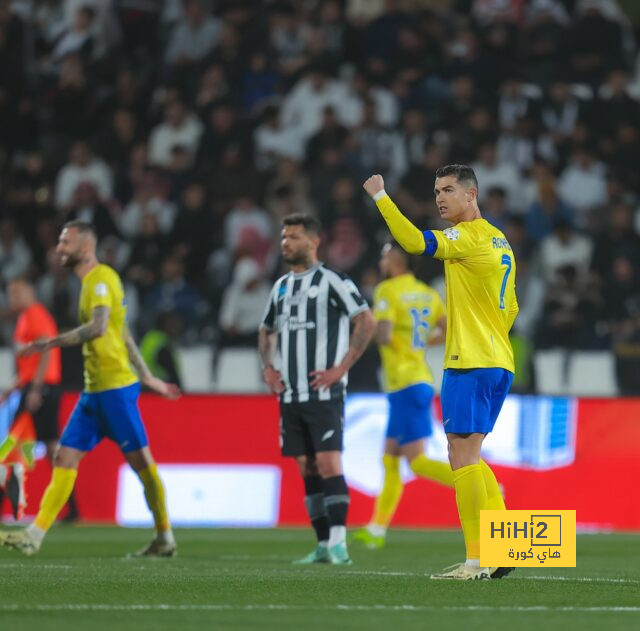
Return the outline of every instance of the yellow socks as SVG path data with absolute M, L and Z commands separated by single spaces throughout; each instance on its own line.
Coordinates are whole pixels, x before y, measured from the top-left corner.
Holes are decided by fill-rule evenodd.
M 73 469 L 54 467 L 51 480 L 41 500 L 39 511 L 33 524 L 42 531 L 45 532 L 49 529 L 55 520 L 58 514 L 67 501 L 73 489 L 77 474 L 77 470 Z
M 436 481 L 448 487 L 454 487 L 454 482 L 453 473 L 450 464 L 430 459 L 424 454 L 420 454 L 409 463 L 412 470 L 416 475 Z
M 488 499 L 486 509 L 493 510 L 506 510 L 506 508 L 502 494 L 496 478 L 494 474 L 486 462 L 480 459 L 480 465 L 485 484 Z
M 383 463 L 385 474 L 383 486 L 381 491 L 376 500 L 375 508 L 371 523 L 373 525 L 386 528 L 390 522 L 394 514 L 401 497 L 403 490 L 403 485 L 400 474 L 400 458 L 389 454 L 383 454 Z
M 149 508 L 153 515 L 156 529 L 159 535 L 171 530 L 166 504 L 164 487 L 158 473 L 156 464 L 152 464 L 147 468 L 139 471 L 138 475 L 144 487 L 144 493 Z
M 465 540 L 467 560 L 480 558 L 480 510 L 487 508 L 488 497 L 483 474 L 480 464 L 473 464 L 453 471 L 453 477 L 460 520 Z

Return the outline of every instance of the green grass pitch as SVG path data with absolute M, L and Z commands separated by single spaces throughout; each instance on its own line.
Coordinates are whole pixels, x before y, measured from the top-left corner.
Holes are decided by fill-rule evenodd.
M 28 559 L 8 550 L 0 550 L 0 627 L 1 631 L 101 630 L 282 629 L 293 630 L 408 629 L 512 631 L 594 629 L 640 629 L 640 535 L 579 535 L 577 568 L 549 569 L 520 569 L 504 580 L 469 582 L 431 581 L 424 575 L 460 560 L 463 546 L 459 532 L 392 530 L 385 549 L 371 552 L 351 544 L 352 566 L 292 566 L 290 561 L 309 551 L 314 543 L 310 531 L 297 529 L 255 530 L 202 529 L 178 530 L 179 556 L 174 559 L 125 559 L 125 555 L 148 542 L 150 531 L 107 527 L 55 527 L 38 555 Z

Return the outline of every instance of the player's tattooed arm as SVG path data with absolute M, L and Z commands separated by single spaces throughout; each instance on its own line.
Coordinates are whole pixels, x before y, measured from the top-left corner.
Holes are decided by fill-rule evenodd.
M 310 383 L 314 389 L 327 388 L 339 381 L 342 377 L 360 357 L 364 352 L 369 344 L 376 330 L 376 321 L 370 310 L 368 309 L 352 317 L 353 329 L 350 338 L 348 350 L 340 364 L 331 367 L 326 370 L 313 371 L 309 374 L 312 378 Z
M 152 374 L 140 352 L 140 351 L 127 326 L 124 335 L 125 343 L 129 356 L 130 360 L 137 372 L 142 382 L 148 381 Z
M 18 350 L 18 355 L 25 356 L 31 355 L 37 353 L 42 353 L 56 347 L 62 347 L 79 345 L 97 338 L 101 337 L 106 331 L 108 323 L 110 310 L 108 306 L 101 305 L 94 308 L 91 321 L 85 324 L 52 338 L 43 338 L 22 347 Z
M 137 372 L 141 382 L 152 391 L 168 399 L 176 399 L 180 397 L 182 393 L 179 387 L 175 384 L 166 382 L 152 374 L 145 361 L 135 341 L 128 328 L 125 323 L 123 336 L 130 360 Z

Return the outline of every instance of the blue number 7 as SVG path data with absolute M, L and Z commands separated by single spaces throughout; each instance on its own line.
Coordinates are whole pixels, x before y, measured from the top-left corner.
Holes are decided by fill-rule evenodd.
M 510 256 L 506 254 L 502 254 L 501 265 L 506 265 L 506 269 L 503 278 L 500 293 L 500 301 L 499 305 L 500 309 L 505 309 L 504 296 L 506 289 L 507 282 L 509 274 L 512 268 L 512 264 Z

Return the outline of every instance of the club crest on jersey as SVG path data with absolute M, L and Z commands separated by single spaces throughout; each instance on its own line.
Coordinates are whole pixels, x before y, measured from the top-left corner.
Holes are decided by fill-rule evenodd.
M 451 227 L 444 230 L 443 233 L 449 240 L 454 241 L 458 240 L 460 235 L 459 231 L 455 228 Z
M 105 296 L 108 294 L 108 290 L 106 284 L 102 282 L 100 282 L 95 285 L 94 291 L 95 295 L 100 296 Z

